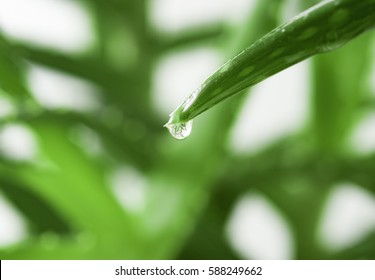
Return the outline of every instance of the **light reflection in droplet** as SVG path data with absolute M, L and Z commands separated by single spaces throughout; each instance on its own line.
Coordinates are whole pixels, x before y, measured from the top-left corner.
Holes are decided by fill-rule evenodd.
M 170 123 L 166 124 L 165 126 L 169 131 L 172 136 L 176 139 L 180 140 L 184 139 L 190 135 L 192 128 L 192 120 L 189 121 L 185 123 L 176 123 L 178 124 Z

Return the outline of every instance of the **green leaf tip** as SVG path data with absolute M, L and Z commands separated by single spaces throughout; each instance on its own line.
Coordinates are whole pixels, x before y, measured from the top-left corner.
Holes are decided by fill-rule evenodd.
M 228 61 L 214 73 L 204 81 L 204 83 L 175 110 L 171 114 L 167 127 L 186 123 L 223 100 L 230 97 L 251 86 L 293 65 L 314 55 L 334 50 L 348 42 L 375 25 L 375 0 L 328 0 L 320 3 L 306 10 L 288 22 L 270 32 L 243 51 Z

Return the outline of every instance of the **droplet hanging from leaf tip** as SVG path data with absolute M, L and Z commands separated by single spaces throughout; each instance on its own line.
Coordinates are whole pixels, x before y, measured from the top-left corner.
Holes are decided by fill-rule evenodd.
M 185 123 L 167 123 L 165 126 L 169 131 L 172 136 L 176 139 L 181 140 L 187 138 L 190 134 L 192 129 L 192 125 L 193 121 L 191 120 Z

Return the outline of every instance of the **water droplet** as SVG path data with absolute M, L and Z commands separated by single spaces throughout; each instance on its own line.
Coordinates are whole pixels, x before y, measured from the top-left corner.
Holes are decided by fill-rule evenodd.
M 324 52 L 327 52 L 335 50 L 344 45 L 348 40 L 346 39 L 341 39 L 339 34 L 337 32 L 333 31 L 328 33 L 325 36 L 325 44 L 323 44 L 320 46 L 320 50 Z
M 165 126 L 169 131 L 172 136 L 176 139 L 180 140 L 184 139 L 190 135 L 192 129 L 192 125 L 193 121 L 191 120 L 185 123 L 176 123 L 178 124 L 171 123 L 167 123 Z

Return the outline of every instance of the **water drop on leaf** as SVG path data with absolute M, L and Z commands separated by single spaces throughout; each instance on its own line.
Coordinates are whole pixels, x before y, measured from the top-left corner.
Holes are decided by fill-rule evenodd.
M 190 135 L 192 128 L 192 120 L 189 121 L 185 123 L 167 123 L 165 126 L 169 131 L 172 136 L 176 139 L 180 140 L 184 139 Z

